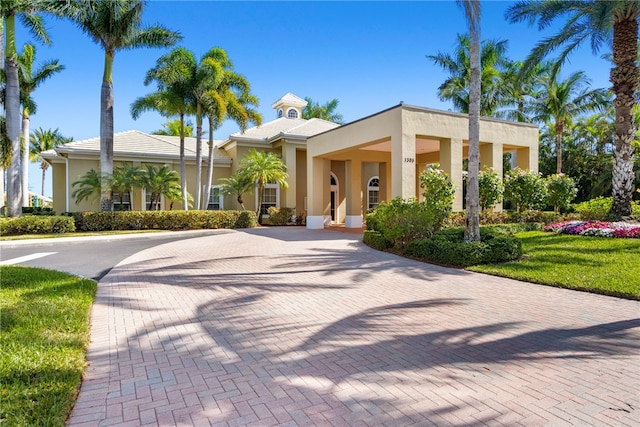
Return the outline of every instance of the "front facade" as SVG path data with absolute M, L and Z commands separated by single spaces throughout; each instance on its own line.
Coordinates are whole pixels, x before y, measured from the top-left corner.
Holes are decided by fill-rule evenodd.
M 271 206 L 292 208 L 296 215 L 306 217 L 307 228 L 321 228 L 328 224 L 344 224 L 348 227 L 361 227 L 365 213 L 382 201 L 397 197 L 420 197 L 418 178 L 420 171 L 430 163 L 439 163 L 452 179 L 456 190 L 454 210 L 462 210 L 462 180 L 463 160 L 467 157 L 468 120 L 466 115 L 405 105 L 399 105 L 343 126 L 320 119 L 301 120 L 302 110 L 307 101 L 289 93 L 271 105 L 276 113 L 276 119 L 214 143 L 214 174 L 209 202 L 209 209 L 241 209 L 234 197 L 221 197 L 217 180 L 233 175 L 245 154 L 251 149 L 274 152 L 282 158 L 289 176 L 287 189 L 274 184 L 268 185 L 264 192 L 263 214 Z M 99 200 L 90 200 L 77 203 L 72 196 L 73 182 L 90 169 L 99 170 L 99 137 L 63 145 L 42 155 L 53 168 L 53 207 L 57 212 L 99 210 Z M 501 174 L 503 153 L 515 153 L 518 167 L 537 171 L 538 147 L 538 131 L 536 126 L 491 119 L 482 119 L 480 133 L 481 164 L 493 167 Z M 167 165 L 179 172 L 179 138 L 130 131 L 114 134 L 114 167 L 124 164 L 135 166 L 148 164 Z M 185 159 L 187 170 L 187 191 L 193 194 L 196 166 L 195 162 L 196 138 L 185 138 Z M 140 189 L 135 189 L 128 200 L 113 200 L 133 210 L 148 209 L 148 196 Z M 255 210 L 258 196 L 254 192 L 244 196 L 245 208 Z M 203 139 L 203 181 L 207 170 L 207 144 Z M 160 207 L 164 209 L 179 209 L 181 204 L 163 200 Z

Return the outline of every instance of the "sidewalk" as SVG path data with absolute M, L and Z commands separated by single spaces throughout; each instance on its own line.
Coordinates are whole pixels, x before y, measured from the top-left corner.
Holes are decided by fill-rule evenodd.
M 368 249 L 357 234 L 274 227 L 187 239 L 147 249 L 123 261 L 101 280 L 92 315 L 92 342 L 89 349 L 89 367 L 68 426 L 159 426 L 326 425 L 362 426 L 449 425 L 567 426 L 572 425 L 636 426 L 640 424 L 640 302 L 537 285 L 420 263 Z

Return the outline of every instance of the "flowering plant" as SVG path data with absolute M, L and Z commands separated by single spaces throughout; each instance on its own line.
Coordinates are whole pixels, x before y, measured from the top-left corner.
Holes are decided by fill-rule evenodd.
M 561 234 L 566 234 L 603 237 L 628 238 L 640 238 L 640 224 L 636 224 L 625 222 L 584 221 L 567 221 L 563 222 L 549 224 L 544 227 L 544 231 L 555 232 Z

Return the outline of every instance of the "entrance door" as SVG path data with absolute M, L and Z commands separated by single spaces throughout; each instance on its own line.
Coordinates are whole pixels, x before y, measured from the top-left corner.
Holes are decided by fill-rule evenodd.
M 338 184 L 337 177 L 331 172 L 330 187 L 330 213 L 331 223 L 333 224 L 337 223 L 338 219 L 338 206 L 337 206 L 339 198 L 338 197 Z

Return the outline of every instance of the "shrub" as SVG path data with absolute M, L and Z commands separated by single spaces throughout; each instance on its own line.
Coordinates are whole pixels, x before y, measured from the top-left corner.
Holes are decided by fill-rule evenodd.
M 70 214 L 75 220 L 76 228 L 80 231 L 134 230 L 154 229 L 167 230 L 212 229 L 249 228 L 257 226 L 257 217 L 254 211 L 203 211 L 199 210 L 189 211 L 134 211 L 112 212 L 75 212 Z
M 420 187 L 423 191 L 424 203 L 424 209 L 432 215 L 435 226 L 434 232 L 440 229 L 442 225 L 451 212 L 455 193 L 455 189 L 448 176 L 444 171 L 440 170 L 438 165 L 430 165 L 419 175 Z
M 443 230 L 435 234 L 432 238 L 416 240 L 407 245 L 404 251 L 406 255 L 422 260 L 450 266 L 463 267 L 480 264 L 504 262 L 519 259 L 522 255 L 521 241 L 497 227 L 480 227 L 481 242 L 464 243 L 464 227 L 457 227 Z
M 507 172 L 505 176 L 505 197 L 516 205 L 516 211 L 529 210 L 542 208 L 546 205 L 547 192 L 544 179 L 538 174 L 517 168 Z
M 439 219 L 441 212 L 434 211 L 433 204 L 422 202 L 412 199 L 405 201 L 400 198 L 395 198 L 388 202 L 383 202 L 371 213 L 366 216 L 367 229 L 378 232 L 396 248 L 401 247 L 413 240 L 431 236 L 434 232 L 441 228 L 443 219 Z
M 554 206 L 554 212 L 558 213 L 560 209 L 568 209 L 578 190 L 574 180 L 569 176 L 562 174 L 553 174 L 546 178 L 547 195 L 547 204 Z
M 44 234 L 73 232 L 76 230 L 73 218 L 62 216 L 52 216 L 27 215 L 17 218 L 3 218 L 0 222 L 0 235 Z
M 393 244 L 380 233 L 376 231 L 370 230 L 365 230 L 363 234 L 363 243 L 375 249 L 382 250 L 389 249 Z
M 612 197 L 598 197 L 593 199 L 573 205 L 574 210 L 578 213 L 580 219 L 585 220 L 603 221 L 608 219 L 608 215 L 613 203 Z M 632 203 L 632 215 L 636 217 L 640 217 L 640 202 L 636 201 Z
M 267 212 L 269 216 L 269 222 L 274 225 L 285 225 L 289 224 L 293 222 L 292 218 L 293 218 L 295 214 L 295 210 L 293 208 L 279 207 L 272 207 L 267 208 Z
M 504 190 L 504 185 L 500 176 L 493 168 L 486 168 L 478 172 L 478 177 L 480 206 L 482 210 L 486 210 L 490 209 L 495 205 L 502 202 Z

